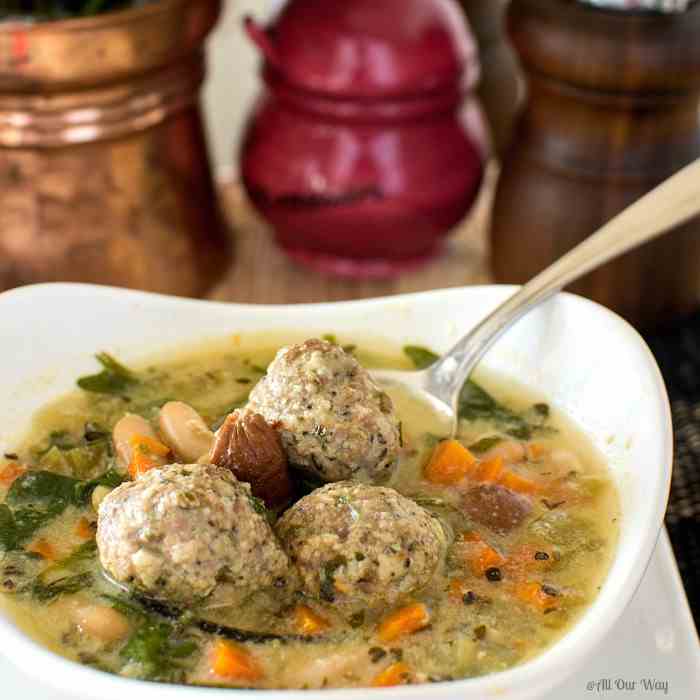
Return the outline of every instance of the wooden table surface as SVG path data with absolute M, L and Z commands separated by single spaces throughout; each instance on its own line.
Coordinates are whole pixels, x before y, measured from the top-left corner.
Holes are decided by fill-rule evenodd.
M 353 280 L 326 276 L 291 262 L 275 244 L 268 226 L 260 219 L 247 200 L 240 184 L 232 182 L 222 184 L 223 203 L 233 233 L 235 249 L 233 267 L 209 295 L 211 299 L 244 303 L 277 304 L 349 300 L 490 282 L 487 266 L 487 234 L 491 203 L 498 167 L 493 163 L 488 169 L 480 195 L 470 215 L 450 236 L 442 253 L 422 267 L 391 280 Z

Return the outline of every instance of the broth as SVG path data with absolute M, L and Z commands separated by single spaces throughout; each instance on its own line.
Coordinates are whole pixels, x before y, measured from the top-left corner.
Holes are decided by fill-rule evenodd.
M 158 608 L 126 593 L 102 574 L 93 540 L 97 517 L 88 497 L 96 479 L 114 467 L 108 432 L 127 410 L 154 421 L 164 400 L 180 400 L 191 405 L 215 428 L 227 413 L 245 404 L 248 393 L 263 374 L 277 347 L 261 339 L 256 350 L 236 348 L 228 342 L 160 358 L 133 372 L 137 380 L 114 395 L 78 390 L 47 407 L 36 416 L 28 436 L 0 471 L 1 498 L 27 475 L 14 473 L 19 465 L 79 480 L 74 486 L 86 498 L 70 496 L 59 512 L 19 542 L 0 511 L 0 533 L 5 541 L 0 567 L 1 604 L 26 634 L 67 658 L 121 675 L 179 683 L 268 688 L 319 688 L 431 682 L 476 676 L 503 670 L 536 656 L 565 633 L 594 599 L 607 573 L 617 541 L 618 498 L 605 463 L 576 428 L 538 397 L 503 379 L 482 372 L 465 395 L 458 439 L 476 460 L 468 477 L 452 484 L 426 480 L 427 468 L 446 431 L 438 415 L 412 395 L 389 389 L 401 425 L 402 443 L 398 467 L 386 484 L 437 516 L 448 537 L 447 553 L 428 585 L 412 594 L 406 605 L 423 605 L 430 622 L 386 642 L 377 633 L 392 610 L 370 609 L 349 617 L 330 603 L 293 590 L 282 593 L 273 589 L 241 592 L 223 584 L 194 611 Z M 517 526 L 501 528 L 483 524 L 491 515 L 469 508 L 477 485 L 515 494 L 528 510 Z M 244 655 L 256 672 L 227 674 L 212 661 L 223 636 L 234 651 Z M 348 347 L 364 366 L 407 366 L 407 358 L 390 345 L 375 354 L 360 347 Z M 321 629 L 300 639 L 297 611 L 302 604 Z M 251 632 L 250 640 L 214 633 L 202 621 Z M 261 642 L 252 633 L 280 635 Z M 42 502 L 44 510 L 54 503 L 50 494 Z M 21 505 L 9 509 L 17 520 Z

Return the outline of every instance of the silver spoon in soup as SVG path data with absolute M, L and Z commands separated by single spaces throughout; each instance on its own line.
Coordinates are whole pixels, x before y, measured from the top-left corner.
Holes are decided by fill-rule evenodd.
M 413 391 L 421 392 L 451 424 L 451 434 L 456 435 L 458 421 L 457 408 L 459 395 L 463 385 L 486 352 L 503 333 L 529 311 L 587 273 L 621 255 L 669 231 L 700 213 L 700 160 L 696 160 L 631 205 L 589 237 L 527 283 L 483 319 L 445 354 L 426 369 L 418 371 L 375 370 L 372 374 L 381 383 L 401 384 Z

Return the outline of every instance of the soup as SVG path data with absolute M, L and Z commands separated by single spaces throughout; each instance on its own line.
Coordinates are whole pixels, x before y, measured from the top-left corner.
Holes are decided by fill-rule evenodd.
M 109 355 L 98 355 L 103 371 L 78 380 L 78 390 L 40 411 L 26 440 L 0 462 L 1 603 L 26 633 L 65 657 L 114 674 L 163 682 L 254 688 L 322 688 L 438 682 L 496 672 L 523 663 L 553 644 L 591 604 L 605 577 L 617 539 L 618 498 L 604 463 L 574 426 L 541 399 L 506 381 L 484 374 L 466 384 L 461 394 L 459 434 L 449 440 L 441 417 L 417 397 L 396 388 L 378 389 L 364 367 L 424 367 L 436 357 L 426 348 L 413 347 L 373 354 L 330 337 L 289 347 L 279 353 L 263 341 L 254 353 L 222 344 L 160 360 L 142 368 L 127 368 Z

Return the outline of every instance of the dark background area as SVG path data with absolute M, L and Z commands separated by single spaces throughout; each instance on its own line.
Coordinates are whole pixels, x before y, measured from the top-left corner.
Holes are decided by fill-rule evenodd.
M 675 451 L 672 487 L 666 518 L 666 524 L 695 621 L 696 626 L 700 628 L 700 312 L 661 332 L 647 335 L 646 339 L 656 357 L 666 382 L 671 403 L 674 427 Z M 652 431 L 656 426 L 648 426 Z

